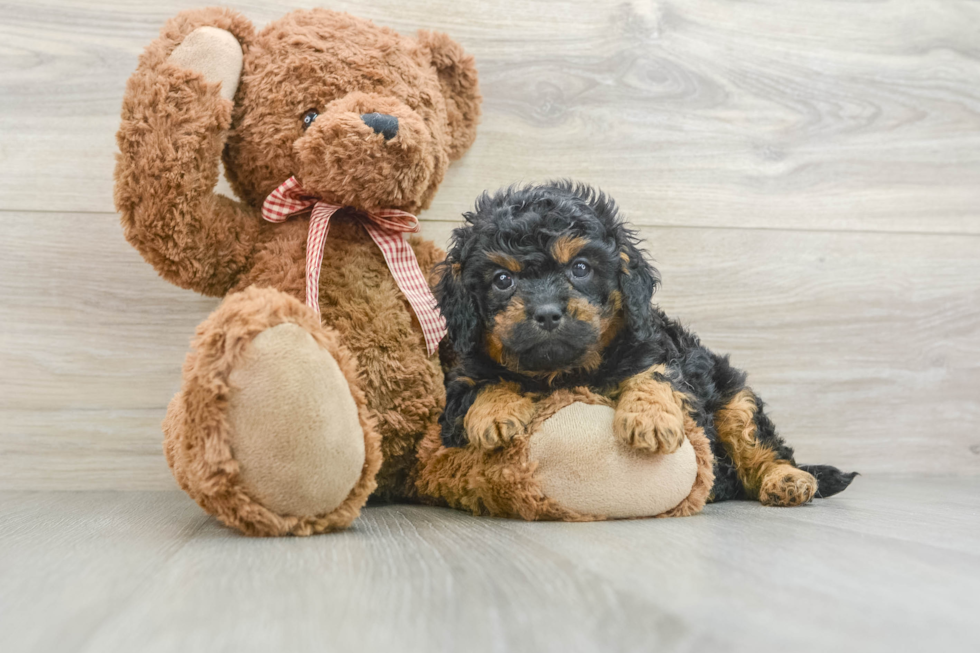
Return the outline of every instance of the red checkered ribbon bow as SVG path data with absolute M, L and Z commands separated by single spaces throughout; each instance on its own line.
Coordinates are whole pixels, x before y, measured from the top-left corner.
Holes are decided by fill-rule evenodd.
M 383 209 L 368 213 L 363 225 L 382 252 L 386 262 L 399 288 L 407 298 L 421 325 L 429 355 L 436 351 L 439 343 L 446 334 L 446 325 L 411 247 L 402 237 L 403 232 L 417 233 L 420 228 L 417 216 L 395 209 Z M 329 228 L 329 220 L 335 212 L 344 207 L 325 202 L 304 192 L 296 178 L 290 177 L 267 197 L 262 206 L 262 217 L 271 222 L 279 223 L 312 207 L 307 244 L 306 271 L 306 303 L 319 314 L 319 280 L 324 248 Z

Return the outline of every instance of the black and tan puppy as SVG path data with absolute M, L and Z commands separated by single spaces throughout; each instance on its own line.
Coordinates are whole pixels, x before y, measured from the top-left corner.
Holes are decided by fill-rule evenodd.
M 635 447 L 654 452 L 672 453 L 683 441 L 682 409 L 690 410 L 711 441 L 716 460 L 713 501 L 750 497 L 768 505 L 792 506 L 835 494 L 847 487 L 855 475 L 824 465 L 799 465 L 765 413 L 760 399 L 745 385 L 746 374 L 730 365 L 727 357 L 711 352 L 691 333 L 650 303 L 660 278 L 638 248 L 634 232 L 624 226 L 613 200 L 587 186 L 564 181 L 538 186 L 505 189 L 478 199 L 474 212 L 465 214 L 466 226 L 456 229 L 436 293 L 456 356 L 447 378 L 447 404 L 442 420 L 442 438 L 445 446 L 497 447 L 522 434 L 534 411 L 534 400 L 556 389 L 583 386 L 616 400 L 614 435 Z M 687 396 L 684 409 L 674 399 L 675 389 Z

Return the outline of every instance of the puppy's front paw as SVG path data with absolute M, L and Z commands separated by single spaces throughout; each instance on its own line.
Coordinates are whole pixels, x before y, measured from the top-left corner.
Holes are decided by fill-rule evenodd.
M 653 405 L 635 405 L 629 401 L 624 407 L 622 401 L 614 416 L 614 433 L 622 441 L 638 449 L 664 454 L 668 454 L 677 450 L 683 442 L 685 433 L 683 416 L 678 406 L 672 406 L 677 410 L 670 410 L 671 406 Z
M 534 414 L 534 405 L 531 400 L 521 397 L 506 403 L 495 401 L 477 401 L 470 409 L 464 421 L 464 425 L 470 445 L 486 449 L 499 447 L 524 434 Z

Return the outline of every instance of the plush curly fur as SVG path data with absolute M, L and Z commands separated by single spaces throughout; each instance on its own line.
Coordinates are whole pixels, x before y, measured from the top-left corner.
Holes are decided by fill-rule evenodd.
M 171 401 L 164 424 L 166 457 L 180 486 L 205 509 L 226 523 L 252 535 L 308 534 L 330 531 L 345 527 L 354 519 L 376 485 L 376 476 L 382 462 L 381 440 L 358 379 L 357 361 L 342 343 L 337 331 L 321 329 L 314 314 L 296 299 L 270 289 L 250 288 L 243 292 L 232 295 L 199 327 L 185 364 L 183 390 Z M 242 487 L 239 464 L 232 452 L 230 426 L 226 410 L 231 390 L 230 378 L 233 369 L 240 364 L 251 341 L 262 331 L 286 322 L 301 326 L 336 360 L 353 394 L 365 442 L 365 462 L 361 477 L 342 505 L 326 516 L 279 515 L 254 500 Z
M 660 277 L 639 248 L 635 234 L 625 226 L 612 199 L 588 186 L 562 181 L 539 186 L 513 187 L 480 197 L 465 226 L 454 231 L 449 254 L 443 266 L 436 294 L 459 359 L 447 376 L 447 407 L 440 421 L 444 446 L 493 449 L 507 443 L 519 429 L 522 396 L 543 397 L 557 390 L 583 387 L 616 401 L 615 435 L 637 448 L 670 453 L 683 441 L 685 414 L 677 407 L 682 404 L 709 438 L 715 458 L 713 500 L 751 497 L 770 505 L 800 505 L 815 497 L 828 497 L 846 488 L 854 476 L 828 466 L 798 466 L 789 447 L 777 434 L 758 397 L 746 385 L 745 374 L 702 345 L 697 337 L 650 303 Z
M 367 451 L 379 444 L 384 460 L 377 475 L 375 496 L 386 499 L 415 497 L 416 449 L 423 435 L 435 431 L 444 400 L 443 374 L 438 361 L 427 356 L 421 330 L 378 249 L 361 225 L 360 212 L 382 207 L 415 212 L 429 205 L 450 161 L 461 156 L 473 141 L 481 102 L 473 59 L 446 35 L 421 30 L 414 39 L 346 14 L 319 9 L 293 12 L 256 32 L 246 18 L 231 10 L 214 8 L 183 12 L 165 24 L 158 39 L 147 47 L 126 87 L 119 132 L 115 198 L 127 239 L 169 282 L 212 296 L 235 296 L 253 286 L 269 288 L 266 295 L 250 295 L 223 305 L 222 311 L 246 307 L 252 323 L 274 326 L 274 306 L 291 298 L 303 301 L 308 215 L 275 225 L 261 219 L 260 206 L 269 193 L 294 174 L 306 191 L 347 207 L 334 215 L 325 248 L 320 281 L 321 325 L 313 322 L 307 330 L 351 356 L 345 364 L 358 407 L 365 412 Z M 234 102 L 221 98 L 219 85 L 167 59 L 189 34 L 204 26 L 230 31 L 242 47 L 243 67 Z M 184 473 L 198 463 L 183 464 L 193 440 L 224 441 L 222 433 L 197 433 L 221 424 L 221 395 L 192 401 L 186 393 L 175 400 L 168 421 L 168 453 L 180 483 L 199 499 L 209 479 Z M 359 484 L 342 520 L 294 522 L 260 512 L 230 486 L 208 498 L 206 508 L 245 531 L 264 534 L 316 532 L 349 524 L 376 480 L 369 468 L 370 481 Z M 397 137 L 387 140 L 363 122 L 361 113 L 384 112 L 400 119 Z M 410 241 L 422 270 L 428 275 L 443 253 L 430 243 L 414 237 Z M 219 348 L 230 346 L 220 335 L 198 341 L 190 360 L 221 358 Z M 229 180 L 240 202 L 214 193 L 222 155 Z M 225 382 L 227 358 L 220 367 L 207 368 L 205 384 Z M 183 413 L 193 408 L 197 415 L 212 411 L 211 419 L 189 424 Z M 287 321 L 306 324 L 299 301 Z M 312 108 L 318 111 L 317 119 L 304 130 L 303 116 Z M 207 332 L 228 324 L 215 317 L 202 327 Z M 230 462 L 220 474 L 233 486 L 234 470 Z M 193 365 L 185 370 L 185 390 L 192 381 Z

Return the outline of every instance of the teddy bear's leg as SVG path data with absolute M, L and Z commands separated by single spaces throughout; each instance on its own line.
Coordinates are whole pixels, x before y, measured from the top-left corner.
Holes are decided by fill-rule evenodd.
M 688 414 L 683 419 L 683 442 L 671 453 L 653 453 L 624 441 L 614 433 L 615 415 L 611 400 L 581 389 L 574 391 L 559 391 L 539 402 L 525 434 L 494 448 L 474 445 L 444 447 L 435 433 L 427 436 L 420 450 L 421 471 L 418 484 L 421 494 L 439 498 L 454 507 L 480 514 L 536 520 L 563 520 L 570 521 L 657 516 L 687 516 L 701 511 L 712 488 L 714 459 L 705 433 Z M 684 397 L 677 392 L 671 400 L 683 405 Z
M 227 524 L 253 535 L 313 534 L 344 528 L 352 522 L 375 487 L 375 478 L 381 463 L 380 439 L 368 415 L 353 359 L 335 331 L 322 327 L 314 311 L 279 290 L 251 288 L 229 296 L 200 327 L 184 367 L 182 391 L 170 404 L 164 425 L 166 455 L 180 486 L 208 511 Z

